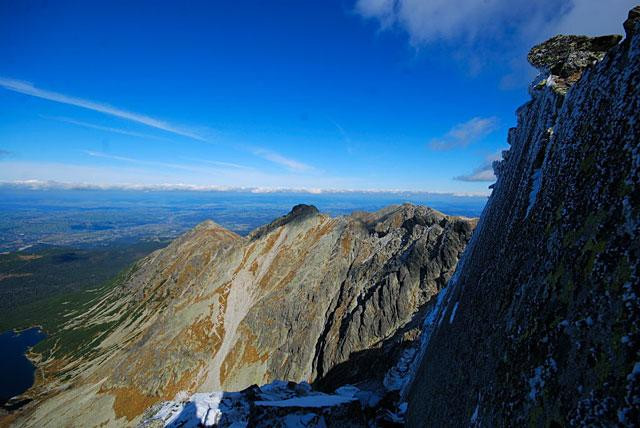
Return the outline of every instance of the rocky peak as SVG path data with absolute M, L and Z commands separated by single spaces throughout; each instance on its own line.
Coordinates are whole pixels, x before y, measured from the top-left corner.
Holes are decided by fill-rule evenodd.
M 640 22 L 640 6 L 637 6 L 630 10 L 628 14 L 628 18 L 623 24 L 628 40 L 631 38 L 634 32 L 634 29 L 637 23 Z
M 288 213 L 286 217 L 294 218 L 303 216 L 314 215 L 319 213 L 318 209 L 312 205 L 303 204 L 299 204 L 294 206 L 290 212 Z
M 319 215 L 319 211 L 314 205 L 299 204 L 294 206 L 290 212 L 283 216 L 264 226 L 258 228 L 249 234 L 249 238 L 253 240 L 257 239 L 276 229 L 289 223 L 302 220 Z
M 567 78 L 598 61 L 602 59 L 608 50 L 617 45 L 622 38 L 620 35 L 611 35 L 596 37 L 565 35 L 558 35 L 540 44 L 533 47 L 528 54 L 528 61 L 535 67 L 543 72 L 549 72 L 554 75 L 564 78 Z
M 534 87 L 540 89 L 550 85 L 557 94 L 564 95 L 571 86 L 581 78 L 583 70 L 602 60 L 607 52 L 619 43 L 623 36 L 618 35 L 610 35 L 595 37 L 564 35 L 558 35 L 532 48 L 528 55 L 528 61 L 540 71 L 541 75 L 548 76 Z

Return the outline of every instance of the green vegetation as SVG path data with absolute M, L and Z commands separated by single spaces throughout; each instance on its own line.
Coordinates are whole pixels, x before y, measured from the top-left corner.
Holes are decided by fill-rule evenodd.
M 63 325 L 73 317 L 83 313 L 92 307 L 100 299 L 116 286 L 122 283 L 130 273 L 132 269 L 130 268 L 123 271 L 115 277 L 97 288 L 58 295 L 27 304 L 14 311 L 3 314 L 0 320 L 0 330 L 21 329 L 33 326 L 41 326 L 48 336 L 34 347 L 35 351 L 41 353 L 46 357 L 55 349 L 55 356 L 71 355 L 79 356 L 91 350 L 87 345 L 110 329 L 112 323 L 86 325 L 82 323 L 74 329 L 62 329 Z
M 10 329 L 22 329 L 34 326 L 40 326 L 48 332 L 54 330 L 65 321 L 65 315 L 72 310 L 76 311 L 80 311 L 89 307 L 89 303 L 99 297 L 104 293 L 104 288 L 102 287 L 96 289 L 87 291 L 80 291 L 53 297 L 47 298 L 22 306 L 16 310 L 10 311 L 1 315 L 0 321 L 0 330 L 4 331 Z
M 62 328 L 72 319 L 86 312 L 135 271 L 135 261 L 167 243 L 153 242 L 140 242 L 127 246 L 120 245 L 105 249 L 79 250 L 64 248 L 51 248 L 35 253 L 16 253 L 0 256 L 0 272 L 23 274 L 29 272 L 29 276 L 16 275 L 0 282 L 0 292 L 3 297 L 0 308 L 7 308 L 0 311 L 0 331 L 40 326 L 48 336 L 33 349 L 47 358 L 53 353 L 55 357 L 69 356 L 76 357 L 88 356 L 94 349 L 93 344 L 116 326 L 119 322 L 89 323 L 96 320 L 81 320 L 75 328 Z
M 4 325 L 8 319 L 18 315 L 24 318 L 28 317 L 27 308 L 34 303 L 46 301 L 59 295 L 63 298 L 54 300 L 56 304 L 65 305 L 65 296 L 71 296 L 78 291 L 86 291 L 100 286 L 108 281 L 132 263 L 153 251 L 166 245 L 168 241 L 141 241 L 133 244 L 120 244 L 94 249 L 81 249 L 61 247 L 46 247 L 39 251 L 13 253 L 0 255 L 0 325 Z

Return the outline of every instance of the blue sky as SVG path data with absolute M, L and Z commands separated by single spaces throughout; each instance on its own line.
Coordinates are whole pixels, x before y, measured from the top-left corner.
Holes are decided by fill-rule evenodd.
M 557 33 L 622 33 L 621 23 L 635 1 L 431 0 L 169 2 L 93 1 L 0 1 L 0 181 L 46 180 L 103 185 L 138 185 L 181 184 L 199 186 L 328 189 L 391 189 L 462 193 L 486 193 L 493 176 L 488 166 L 506 146 L 506 131 L 515 124 L 515 109 L 528 99 L 527 84 L 535 73 L 524 61 L 529 46 Z

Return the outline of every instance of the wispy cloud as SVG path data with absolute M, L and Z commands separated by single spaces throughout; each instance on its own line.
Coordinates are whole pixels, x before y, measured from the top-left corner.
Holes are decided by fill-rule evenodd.
M 349 154 L 353 154 L 354 150 L 354 149 L 351 138 L 349 136 L 343 126 L 334 120 L 330 118 L 327 119 L 334 125 L 334 126 L 338 131 L 346 145 L 346 149 Z
M 454 177 L 454 180 L 469 182 L 492 182 L 496 180 L 493 168 L 493 162 L 501 159 L 501 154 L 495 154 L 486 158 L 485 162 L 480 166 L 474 169 L 470 174 Z
M 629 9 L 637 4 L 637 0 L 535 0 L 357 0 L 354 11 L 363 18 L 375 21 L 383 31 L 399 30 L 407 35 L 410 44 L 417 50 L 429 45 L 445 46 L 451 51 L 450 56 L 465 64 L 472 75 L 498 62 L 512 69 L 504 78 L 510 81 L 510 87 L 523 80 L 526 85 L 530 79 L 530 69 L 526 62 L 526 52 L 531 46 L 557 34 L 575 34 L 598 35 L 623 32 L 622 24 Z
M 217 161 L 198 158 L 182 157 L 181 159 L 187 160 L 187 161 L 203 163 L 220 167 L 225 167 L 239 169 L 254 169 L 251 167 L 247 166 L 229 162 Z
M 195 172 L 200 171 L 196 168 L 191 167 L 188 165 L 178 164 L 144 160 L 110 154 L 102 152 L 96 151 L 85 150 L 84 153 L 89 156 L 93 157 L 113 160 L 135 164 L 142 165 L 165 168 L 169 168 L 188 171 Z
M 490 182 L 495 181 L 496 178 L 491 164 L 487 163 L 473 170 L 470 174 L 454 177 L 455 180 L 469 182 Z
M 540 0 L 533 2 L 529 0 L 429 0 L 357 0 L 354 10 L 364 18 L 377 20 L 383 29 L 394 27 L 401 29 L 407 33 L 412 44 L 416 46 L 443 41 L 453 41 L 473 44 L 478 41 L 490 39 L 497 41 L 510 33 L 513 38 L 533 38 L 546 37 L 563 31 L 576 34 L 597 35 L 621 31 L 621 23 L 629 9 L 635 6 L 638 0 L 567 0 L 560 2 L 556 0 Z
M 442 137 L 432 139 L 429 143 L 429 147 L 434 150 L 448 150 L 456 148 L 465 147 L 475 142 L 488 135 L 496 129 L 498 124 L 497 118 L 493 117 L 483 118 L 479 117 L 475 117 L 470 120 L 456 125 L 452 128 Z
M 74 106 L 98 112 L 138 123 L 154 128 L 178 135 L 205 142 L 209 142 L 205 137 L 193 131 L 149 116 L 120 109 L 109 105 L 67 95 L 38 88 L 31 83 L 17 80 L 0 77 L 0 87 L 7 90 L 51 101 Z
M 104 126 L 76 120 L 74 119 L 63 117 L 55 117 L 41 116 L 47 119 L 50 119 L 61 122 L 75 125 L 91 129 L 94 129 L 129 136 L 141 138 L 167 141 L 169 139 L 149 134 L 140 133 L 123 129 Z
M 233 171 L 243 171 L 253 170 L 253 168 L 233 163 L 213 161 L 193 158 L 180 158 L 188 161 L 197 162 L 215 166 L 216 168 L 186 164 L 182 164 L 156 161 L 152 161 L 116 155 L 99 151 L 86 150 L 82 152 L 91 157 L 107 159 L 122 162 L 143 166 L 148 166 L 158 168 L 167 168 L 201 174 L 205 176 L 214 172 Z
M 340 134 L 346 143 L 351 143 L 351 139 L 350 138 L 343 127 L 337 122 L 334 120 L 330 118 L 327 119 L 333 124 Z
M 429 1 L 413 0 L 358 0 L 355 8 L 358 13 L 365 18 L 378 20 L 383 29 L 395 27 L 402 29 L 408 34 L 412 45 L 417 46 L 441 40 L 447 40 L 456 37 L 468 38 L 475 35 L 477 28 L 483 24 L 486 16 L 494 15 L 507 0 L 489 1 L 465 0 L 433 0 Z
M 293 159 L 284 156 L 280 154 L 273 151 L 261 148 L 256 148 L 253 150 L 253 154 L 269 161 L 277 164 L 283 166 L 288 169 L 297 172 L 305 172 L 312 171 L 314 168 L 311 166 Z

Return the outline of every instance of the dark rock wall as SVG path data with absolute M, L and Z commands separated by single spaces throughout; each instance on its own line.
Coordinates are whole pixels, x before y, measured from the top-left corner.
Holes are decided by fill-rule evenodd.
M 518 126 L 509 132 L 510 149 L 495 167 L 498 179 L 475 233 L 434 314 L 423 345 L 423 357 L 408 395 L 408 426 L 545 426 L 584 425 L 592 426 L 635 425 L 640 419 L 640 358 L 638 262 L 640 258 L 640 20 L 630 19 L 625 25 L 627 38 L 608 52 L 601 61 L 582 70 L 578 81 L 557 83 L 558 75 L 531 87 L 532 100 L 517 110 Z M 554 64 L 545 64 L 546 70 L 553 72 Z

